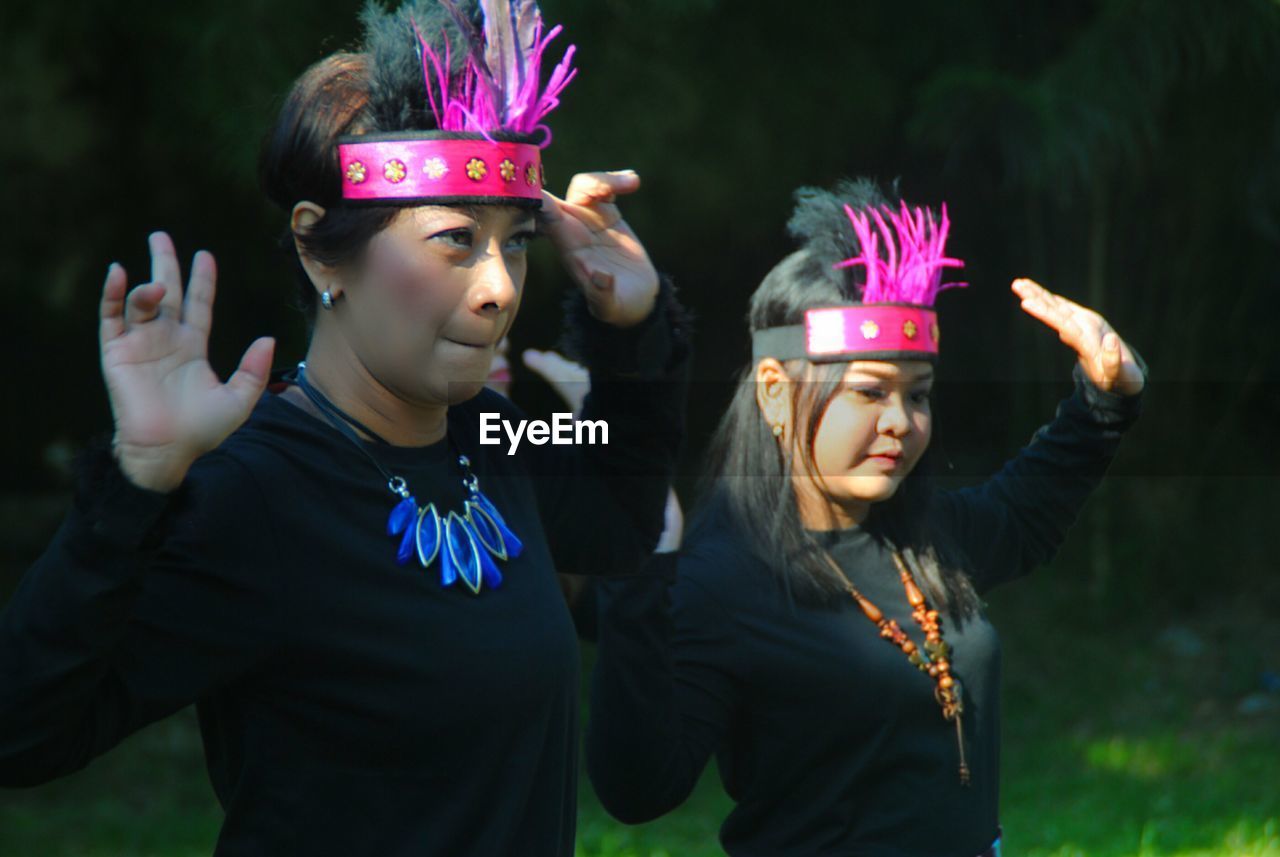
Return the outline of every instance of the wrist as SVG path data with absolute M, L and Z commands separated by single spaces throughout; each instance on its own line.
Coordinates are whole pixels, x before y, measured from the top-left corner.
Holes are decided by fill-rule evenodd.
M 641 299 L 633 305 L 621 305 L 615 300 L 601 299 L 593 300 L 588 297 L 586 301 L 587 309 L 592 318 L 601 323 L 617 329 L 629 329 L 640 325 L 653 316 L 653 311 L 658 302 L 659 288 L 658 280 L 654 281 L 653 287 L 646 299 Z
M 566 326 L 560 347 L 566 355 L 584 365 L 593 372 L 612 376 L 657 379 L 683 363 L 689 351 L 688 333 L 689 321 L 687 313 L 677 300 L 669 277 L 659 279 L 659 288 L 647 316 L 624 330 L 596 319 L 580 289 L 570 290 L 565 308 Z
M 122 474 L 136 487 L 156 493 L 170 493 L 180 486 L 192 462 L 184 456 L 175 455 L 172 451 L 131 445 L 114 438 L 111 451 Z

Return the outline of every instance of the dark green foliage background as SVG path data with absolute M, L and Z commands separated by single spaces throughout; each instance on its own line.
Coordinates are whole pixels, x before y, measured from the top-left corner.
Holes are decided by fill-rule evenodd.
M 1107 489 L 1140 572 L 1123 576 L 1144 586 L 1158 576 L 1179 598 L 1192 599 L 1204 563 L 1212 561 L 1241 585 L 1270 567 L 1256 535 L 1267 524 L 1278 466 L 1273 444 L 1280 362 L 1272 318 L 1280 234 L 1280 9 L 1275 0 L 1116 0 L 1063 4 L 998 1 L 897 4 L 819 0 L 801 5 L 715 0 L 548 0 L 546 11 L 580 46 L 581 77 L 566 96 L 548 159 L 553 188 L 581 169 L 634 167 L 646 184 L 625 210 L 661 268 L 672 273 L 700 318 L 699 391 L 693 398 L 688 476 L 730 390 L 723 383 L 746 357 L 745 300 L 765 271 L 789 249 L 783 231 L 791 189 L 858 173 L 893 181 L 914 201 L 948 201 L 969 288 L 941 300 L 948 347 L 939 401 L 941 446 L 960 477 L 985 474 L 1023 441 L 1064 389 L 1071 356 L 1018 310 L 1006 283 L 1024 273 L 1106 314 L 1154 367 L 1148 415 L 1116 466 L 1121 479 Z M 230 0 L 162 5 L 129 0 L 109 4 L 7 3 L 0 19 L 1 284 L 8 317 L 5 439 L 0 464 L 8 492 L 59 488 L 66 452 L 109 424 L 97 369 L 94 318 L 102 273 L 113 258 L 144 280 L 146 232 L 168 228 L 186 257 L 203 245 L 218 254 L 221 272 L 212 357 L 227 372 L 254 335 L 277 334 L 282 365 L 302 354 L 305 330 L 290 306 L 293 285 L 273 244 L 285 220 L 256 190 L 255 153 L 284 90 L 305 65 L 356 40 L 355 3 Z M 546 246 L 536 253 L 515 345 L 554 343 L 564 279 Z

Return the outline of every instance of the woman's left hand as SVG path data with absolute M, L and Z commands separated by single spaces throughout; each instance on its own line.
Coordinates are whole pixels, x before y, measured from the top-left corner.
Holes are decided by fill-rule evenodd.
M 615 202 L 617 196 L 633 193 L 640 188 L 640 177 L 633 171 L 583 173 L 573 176 L 563 200 L 544 190 L 539 218 L 541 227 L 560 253 L 570 273 L 583 291 L 593 317 L 616 327 L 630 327 L 646 319 L 653 308 L 658 290 L 658 276 L 642 244 L 624 220 Z
M 1094 385 L 1103 390 L 1130 396 L 1138 394 L 1144 387 L 1145 377 L 1129 348 L 1103 317 L 1096 312 L 1049 291 L 1030 279 L 1021 278 L 1013 281 L 1011 288 L 1021 299 L 1022 309 L 1055 330 L 1063 342 L 1075 349 L 1082 367 Z

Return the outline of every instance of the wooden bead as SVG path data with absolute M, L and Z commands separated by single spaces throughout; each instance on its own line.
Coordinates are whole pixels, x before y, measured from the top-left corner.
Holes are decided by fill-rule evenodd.
M 913 581 L 908 578 L 904 580 L 904 585 L 908 602 L 914 607 L 918 607 L 924 604 L 924 599 L 923 595 Z

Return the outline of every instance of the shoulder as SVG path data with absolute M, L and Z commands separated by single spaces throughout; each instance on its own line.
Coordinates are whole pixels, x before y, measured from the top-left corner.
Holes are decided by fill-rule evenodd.
M 692 600 L 708 599 L 716 601 L 727 609 L 745 609 L 753 604 L 776 595 L 777 578 L 764 560 L 752 551 L 746 538 L 726 515 L 713 511 L 700 516 L 681 551 L 678 566 L 677 586 Z

